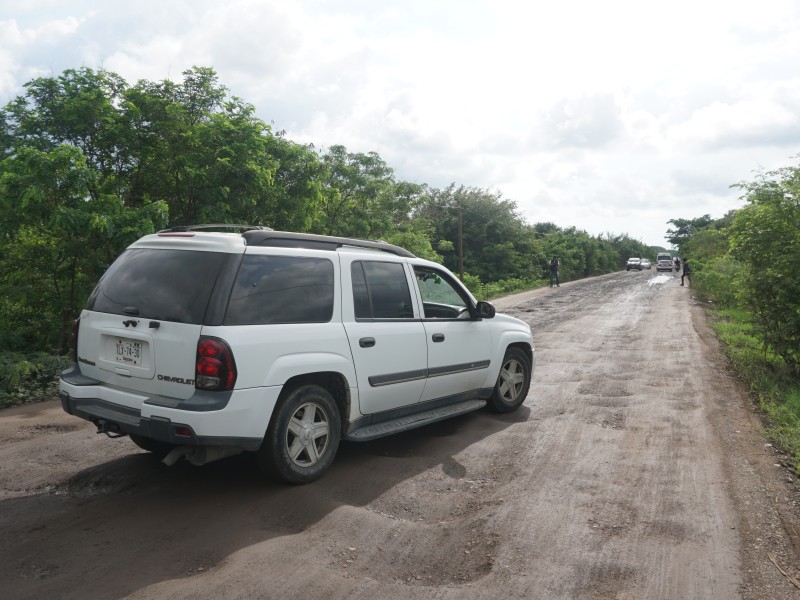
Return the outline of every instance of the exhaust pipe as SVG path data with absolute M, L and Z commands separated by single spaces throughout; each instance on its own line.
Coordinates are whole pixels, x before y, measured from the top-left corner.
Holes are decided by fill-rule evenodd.
M 187 455 L 192 452 L 192 446 L 177 446 L 170 451 L 162 460 L 162 463 L 168 466 L 172 466 L 181 458 Z
M 201 466 L 220 459 L 236 455 L 244 452 L 241 448 L 230 446 L 178 446 L 171 451 L 162 461 L 165 465 L 170 466 L 174 465 L 180 458 L 185 457 L 188 462 L 196 466 Z

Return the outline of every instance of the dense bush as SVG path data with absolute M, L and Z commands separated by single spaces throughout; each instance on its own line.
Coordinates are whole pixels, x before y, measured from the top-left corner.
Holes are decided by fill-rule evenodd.
M 682 257 L 691 261 L 693 290 L 697 295 L 727 309 L 716 314 L 714 326 L 734 367 L 756 396 L 760 407 L 768 417 L 770 437 L 793 455 L 796 466 L 800 460 L 800 276 L 800 167 L 790 167 L 760 175 L 755 181 L 736 184 L 748 205 L 715 221 L 707 215 L 694 219 L 675 219 L 669 222 L 676 228 L 669 231 L 672 243 L 678 246 Z
M 712 301 L 720 307 L 733 307 L 739 304 L 738 292 L 741 288 L 741 281 L 743 268 L 741 262 L 726 254 L 715 258 L 703 261 L 693 260 L 691 264 L 692 268 L 691 284 L 695 294 L 704 299 Z
M 741 297 L 752 313 L 760 335 L 776 354 L 782 357 L 788 366 L 800 377 L 800 261 L 800 167 L 792 167 L 770 173 L 752 183 L 739 185 L 745 190 L 749 205 L 738 211 L 731 227 L 731 255 L 744 265 L 741 290 Z
M 56 393 L 58 376 L 61 371 L 69 365 L 71 358 L 66 356 L 56 356 L 45 353 L 24 353 L 0 352 L 0 408 L 24 402 L 33 402 L 52 398 Z

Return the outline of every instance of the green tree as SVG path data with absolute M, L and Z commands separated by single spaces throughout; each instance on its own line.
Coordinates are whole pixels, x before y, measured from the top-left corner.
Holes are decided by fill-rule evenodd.
M 125 207 L 117 196 L 104 193 L 93 199 L 91 190 L 97 187 L 96 172 L 89 168 L 81 151 L 73 146 L 61 145 L 48 152 L 28 147 L 19 148 L 16 154 L 0 163 L 0 197 L 3 201 L 3 213 L 15 223 L 13 231 L 7 224 L 0 242 L 0 294 L 4 298 L 0 308 L 0 347 L 13 350 L 42 349 L 63 349 L 66 345 L 70 324 L 103 269 L 127 243 L 146 233 L 152 233 L 157 223 L 163 223 L 166 206 L 153 202 L 139 210 Z
M 701 217 L 693 219 L 673 219 L 668 221 L 668 224 L 672 224 L 674 229 L 667 229 L 667 240 L 674 246 L 680 248 L 696 231 L 708 228 L 712 221 L 711 216 L 707 214 Z
M 393 171 L 377 153 L 349 153 L 344 146 L 335 145 L 322 155 L 322 162 L 324 166 L 322 200 L 313 225 L 315 231 L 323 234 L 364 238 L 379 237 L 392 229 L 392 206 L 395 184 Z
M 125 93 L 121 117 L 131 154 L 129 192 L 124 196 L 127 203 L 140 205 L 148 201 L 163 200 L 169 205 L 170 224 L 191 224 L 207 222 L 255 222 L 259 207 L 268 206 L 279 161 L 269 152 L 278 145 L 272 137 L 269 126 L 254 116 L 254 108 L 235 97 L 228 97 L 226 88 L 218 84 L 216 73 L 212 69 L 196 67 L 184 72 L 182 83 L 167 81 L 156 83 L 141 81 Z
M 26 93 L 10 102 L 0 113 L 2 152 L 0 167 L 0 263 L 3 267 L 0 283 L 4 298 L 0 312 L 0 327 L 6 348 L 64 348 L 70 323 L 102 271 L 133 239 L 171 223 L 230 222 L 262 218 L 274 194 L 274 177 L 280 164 L 269 152 L 273 138 L 268 126 L 254 117 L 253 107 L 228 96 L 211 69 L 195 68 L 185 72 L 183 82 L 139 83 L 130 89 L 116 74 L 88 69 L 68 70 L 58 77 L 38 78 L 26 85 Z
M 800 269 L 800 167 L 789 167 L 758 177 L 756 181 L 738 184 L 749 204 L 736 213 L 731 230 L 731 255 L 745 265 L 742 296 L 756 318 L 761 336 L 776 354 L 780 355 L 796 373 L 800 375 L 800 277 Z
M 271 227 L 278 230 L 305 232 L 313 231 L 315 219 L 319 212 L 322 201 L 324 170 L 320 157 L 315 151 L 313 145 L 301 145 L 286 139 L 283 132 L 265 137 L 266 151 L 271 158 L 276 161 L 276 169 L 272 178 L 272 183 L 257 196 L 257 204 L 252 208 L 252 212 L 243 219 L 246 223 L 258 223 L 263 221 Z
M 526 278 L 537 277 L 539 260 L 533 234 L 518 214 L 515 202 L 503 199 L 500 193 L 452 184 L 446 188 L 431 190 L 429 197 L 415 212 L 415 218 L 424 218 L 433 224 L 433 246 L 441 249 L 445 265 L 455 272 L 459 272 L 459 219 L 461 222 L 461 246 L 463 250 L 464 270 L 486 282 L 512 278 Z

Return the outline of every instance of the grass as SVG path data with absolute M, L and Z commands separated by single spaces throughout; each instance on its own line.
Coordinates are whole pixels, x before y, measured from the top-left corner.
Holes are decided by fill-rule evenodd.
M 748 312 L 740 309 L 710 311 L 712 318 L 711 325 L 723 344 L 723 348 L 735 369 L 753 392 L 759 407 L 768 419 L 767 432 L 773 442 L 789 453 L 796 472 L 800 473 L 800 382 L 780 357 L 773 353 L 754 333 L 754 328 Z

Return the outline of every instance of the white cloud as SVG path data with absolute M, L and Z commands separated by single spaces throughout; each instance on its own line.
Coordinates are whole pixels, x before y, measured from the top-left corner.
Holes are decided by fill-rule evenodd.
M 716 102 L 695 111 L 689 120 L 674 128 L 675 143 L 696 145 L 703 149 L 715 150 L 730 147 L 786 146 L 794 148 L 800 139 L 800 105 L 788 106 L 769 99 L 751 98 L 732 104 Z

